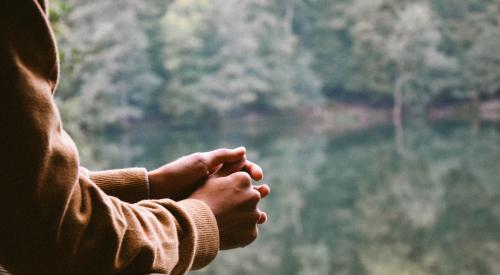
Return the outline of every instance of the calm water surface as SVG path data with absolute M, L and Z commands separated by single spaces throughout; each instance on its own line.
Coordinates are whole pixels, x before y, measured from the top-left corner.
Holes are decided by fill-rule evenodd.
M 266 172 L 265 182 L 271 186 L 272 193 L 262 206 L 269 214 L 269 222 L 260 227 L 261 236 L 255 243 L 244 249 L 220 253 L 215 262 L 200 273 L 205 274 L 500 274 L 500 124 L 486 123 L 474 126 L 464 123 L 416 124 L 405 128 L 403 142 L 398 152 L 392 126 L 384 126 L 343 134 L 318 133 L 282 122 L 247 125 L 237 124 L 220 131 L 200 130 L 169 130 L 157 124 L 136 128 L 127 135 L 92 139 L 96 149 L 93 153 L 102 167 L 120 167 L 134 165 L 152 168 L 191 152 L 209 150 L 219 147 L 248 146 L 249 158 L 260 164 Z

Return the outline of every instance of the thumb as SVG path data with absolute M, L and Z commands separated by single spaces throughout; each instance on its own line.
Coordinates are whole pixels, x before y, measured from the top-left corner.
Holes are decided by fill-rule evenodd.
M 246 161 L 246 158 L 244 157 L 240 160 L 235 162 L 223 164 L 223 166 L 217 171 L 216 175 L 219 177 L 225 177 L 237 172 L 241 171 L 245 165 Z
M 228 163 L 232 163 L 240 161 L 244 157 L 246 153 L 246 149 L 244 147 L 240 147 L 235 149 L 219 149 L 212 151 L 204 153 L 205 158 L 210 174 L 216 171 L 220 168 L 222 164 Z

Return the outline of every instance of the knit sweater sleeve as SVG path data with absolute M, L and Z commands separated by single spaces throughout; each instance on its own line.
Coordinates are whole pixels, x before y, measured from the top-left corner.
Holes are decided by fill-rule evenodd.
M 123 201 L 134 203 L 150 198 L 150 191 L 149 182 L 146 168 L 133 168 L 119 169 L 100 171 L 90 171 L 83 167 L 80 167 L 80 172 L 86 175 L 103 191 L 108 195 L 116 197 Z
M 141 202 L 131 204 L 105 194 L 91 177 L 80 171 L 78 153 L 72 140 L 63 129 L 52 95 L 57 84 L 58 70 L 57 51 L 42 3 L 47 1 L 28 0 L 0 1 L 0 180 L 0 264 L 15 274 L 141 274 L 153 272 L 179 274 L 204 266 L 214 258 L 218 250 L 218 231 L 216 221 L 209 207 L 200 200 L 187 200 L 176 202 L 167 199 Z

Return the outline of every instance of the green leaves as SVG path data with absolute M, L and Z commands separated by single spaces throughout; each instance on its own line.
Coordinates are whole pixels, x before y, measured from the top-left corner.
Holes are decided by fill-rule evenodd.
M 165 91 L 160 98 L 161 110 L 173 116 L 180 116 L 184 115 L 199 116 L 208 111 L 221 115 L 244 110 L 281 110 L 295 107 L 313 98 L 321 98 L 319 81 L 309 67 L 310 60 L 295 43 L 296 37 L 288 31 L 291 23 L 273 13 L 273 4 L 256 0 L 250 1 L 212 1 L 192 0 L 190 1 L 175 1 L 170 7 L 162 22 L 165 37 L 164 64 L 170 77 Z
M 378 0 L 300 0 L 246 1 L 202 0 L 98 1 L 56 0 L 51 2 L 51 20 L 58 37 L 62 62 L 62 79 L 58 94 L 61 109 L 70 111 L 63 117 L 71 128 L 97 130 L 117 125 L 126 126 L 129 121 L 148 115 L 161 115 L 171 122 L 198 122 L 210 119 L 216 121 L 221 117 L 258 112 L 284 112 L 308 105 L 318 107 L 324 102 L 323 92 L 339 101 L 349 96 L 362 103 L 376 103 L 391 104 L 397 86 L 402 94 L 402 107 L 423 110 L 438 97 L 447 99 L 492 96 L 499 89 L 498 70 L 498 38 L 500 2 L 491 0 L 424 0 L 420 1 Z

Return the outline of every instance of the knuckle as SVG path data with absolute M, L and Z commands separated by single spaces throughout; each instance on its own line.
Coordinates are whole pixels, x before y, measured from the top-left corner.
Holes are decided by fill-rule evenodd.
M 238 181 L 241 185 L 245 187 L 249 187 L 251 185 L 252 181 L 252 180 L 249 174 L 245 172 L 239 172 L 234 175 L 236 176 Z
M 251 196 L 250 194 L 249 200 L 251 203 L 257 205 L 258 203 L 261 199 L 261 194 L 257 191 L 253 189 L 252 188 Z
M 221 148 L 214 151 L 214 153 L 218 155 L 226 155 L 230 154 L 231 151 L 229 149 L 225 148 Z
M 259 233 L 257 227 L 256 227 L 252 230 L 251 230 L 248 236 L 249 240 L 250 243 L 254 241 L 258 238 Z
M 260 219 L 261 215 L 259 211 L 254 211 L 251 215 L 251 220 L 253 224 L 256 224 Z
M 191 158 L 193 162 L 201 166 L 205 167 L 207 163 L 207 161 L 205 155 L 203 153 L 199 153 L 199 152 L 191 155 Z
M 217 149 L 210 152 L 211 156 L 215 159 L 219 160 L 224 158 L 225 156 L 229 154 L 230 151 L 228 149 L 222 148 L 221 149 Z

